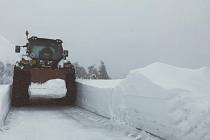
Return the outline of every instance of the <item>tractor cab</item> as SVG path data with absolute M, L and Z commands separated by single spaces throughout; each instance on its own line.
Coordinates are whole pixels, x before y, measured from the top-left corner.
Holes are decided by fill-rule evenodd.
M 40 38 L 33 36 L 29 38 L 28 39 L 28 43 L 24 46 L 16 46 L 16 52 L 19 53 L 20 51 L 20 47 L 25 47 L 27 51 L 26 56 L 32 59 L 32 61 L 30 61 L 30 66 L 35 67 L 49 67 L 56 68 L 60 60 L 65 59 L 68 57 L 68 52 L 67 50 L 63 50 L 62 43 L 63 43 L 62 40 L 58 39 L 52 39 Z
M 28 48 L 29 52 L 29 56 L 33 59 L 45 60 L 52 61 L 57 61 L 63 58 L 63 54 L 62 41 L 58 39 L 54 40 L 50 39 L 39 38 L 35 37 L 30 37 L 32 38 L 29 38 Z

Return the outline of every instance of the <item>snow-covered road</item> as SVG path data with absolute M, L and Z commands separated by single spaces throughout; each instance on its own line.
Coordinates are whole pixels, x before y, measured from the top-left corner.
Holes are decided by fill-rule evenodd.
M 104 118 L 77 107 L 51 106 L 29 106 L 31 107 L 16 108 L 12 108 L 9 113 L 7 119 L 3 128 L 0 133 L 0 140 L 61 140 L 120 140 L 155 140 L 157 139 L 144 132 L 135 130 L 124 125 L 120 125 L 113 122 L 108 119 Z

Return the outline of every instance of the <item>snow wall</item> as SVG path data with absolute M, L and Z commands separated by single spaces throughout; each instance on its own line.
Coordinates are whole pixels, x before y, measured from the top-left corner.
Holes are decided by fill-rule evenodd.
M 77 80 L 78 84 L 78 91 L 77 102 L 78 106 L 79 106 L 93 112 L 103 116 L 106 117 L 111 118 L 112 104 L 111 106 L 113 91 L 114 93 L 114 88 L 118 83 L 122 81 L 123 80 Z
M 191 69 L 179 68 L 161 63 L 155 63 L 143 68 L 137 69 L 130 72 L 124 80 L 110 80 L 106 81 L 90 80 L 91 81 L 83 80 L 78 80 L 78 99 L 77 104 L 83 108 L 101 115 L 132 126 L 138 128 L 148 131 L 169 140 L 196 140 L 200 139 L 205 140 L 210 140 L 210 134 L 209 132 L 210 128 L 210 70 L 207 66 L 199 69 Z
M 4 124 L 4 120 L 5 120 L 10 108 L 11 104 L 10 105 L 11 101 L 11 95 L 10 97 L 11 93 L 11 89 L 10 85 L 0 85 L 0 126 L 1 128 Z

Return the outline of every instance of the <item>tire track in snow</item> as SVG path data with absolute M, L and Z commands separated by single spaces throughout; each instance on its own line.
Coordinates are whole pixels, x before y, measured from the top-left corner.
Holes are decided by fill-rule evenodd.
M 146 132 L 140 129 L 135 129 L 130 127 L 126 125 L 116 124 L 118 123 L 114 122 L 107 118 L 96 114 L 92 112 L 87 111 L 80 108 L 76 108 L 73 110 L 73 114 L 72 112 L 66 113 L 74 118 L 76 118 L 76 116 L 78 121 L 79 120 L 81 124 L 86 125 L 88 121 L 88 123 L 97 123 L 97 126 L 109 128 L 109 130 L 117 132 L 122 132 L 126 134 L 127 136 L 135 138 L 137 140 L 141 140 L 148 139 L 148 138 L 152 140 L 152 139 L 159 140 L 165 140 L 165 139 L 158 136 L 149 132 Z M 79 119 L 78 119 L 78 117 L 82 117 Z M 84 117 L 85 116 L 87 117 Z M 84 121 L 81 121 L 82 120 Z
M 24 139 L 27 140 L 44 140 L 48 139 L 55 140 L 59 139 L 62 140 L 69 140 L 70 137 L 73 140 L 85 140 L 83 139 L 90 140 L 98 139 L 103 140 L 146 140 L 150 139 L 151 140 L 158 140 L 158 139 L 142 131 L 138 131 L 132 128 L 118 124 L 108 119 L 94 114 L 78 107 L 65 107 L 61 106 L 57 107 L 47 107 L 39 106 L 41 107 L 34 106 L 36 107 L 12 108 L 8 115 L 8 117 L 5 123 L 4 131 L 0 133 L 0 139 L 3 140 L 15 140 L 13 139 L 20 140 Z

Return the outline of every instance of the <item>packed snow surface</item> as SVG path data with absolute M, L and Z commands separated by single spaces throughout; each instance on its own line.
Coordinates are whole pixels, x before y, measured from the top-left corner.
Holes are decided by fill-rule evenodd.
M 123 79 L 108 80 L 84 80 L 81 79 L 77 80 L 79 83 L 83 83 L 83 84 L 95 87 L 102 88 L 113 88 L 117 86 Z
M 120 122 L 128 124 L 134 127 L 139 128 L 152 133 L 169 140 L 197 140 L 199 139 L 206 140 L 210 139 L 210 95 L 210 70 L 207 66 L 199 69 L 192 69 L 180 68 L 161 63 L 155 63 L 142 68 L 133 70 L 128 74 L 126 78 L 122 80 L 113 86 L 103 86 L 107 88 L 102 88 L 96 84 L 88 84 L 94 81 L 79 81 L 78 94 L 78 99 L 77 104 L 82 107 L 101 115 L 108 117 Z M 112 85 L 113 81 L 111 79 L 107 85 Z M 101 85 L 101 81 L 99 81 L 99 85 Z M 93 82 L 97 83 L 97 80 Z M 102 85 L 107 83 L 104 82 Z
M 150 135 L 141 131 L 136 131 L 135 129 L 117 124 L 105 118 L 101 117 L 89 112 L 82 109 L 76 107 L 48 106 L 30 106 L 32 107 L 16 108 L 12 108 L 8 116 L 4 127 L 0 133 L 0 139 L 3 140 L 139 140 L 141 137 L 141 140 L 158 140 Z
M 53 79 L 41 84 L 42 83 L 31 83 L 30 88 L 29 86 L 29 91 L 30 97 L 34 97 L 49 98 L 61 98 L 65 96 L 67 91 L 65 81 L 60 79 Z
M 0 129 L 3 125 L 4 123 L 4 119 L 5 120 L 7 115 L 10 108 L 10 85 L 0 85 Z
M 77 108 L 65 108 L 35 107 L 12 109 L 7 119 L 0 135 L 0 139 L 6 140 L 15 139 L 73 139 L 100 139 L 104 140 L 129 139 L 157 139 L 144 132 L 149 132 L 164 139 L 171 140 L 210 140 L 210 79 L 210 70 L 207 66 L 199 69 L 192 69 L 180 68 L 161 63 L 154 63 L 143 68 L 132 70 L 125 79 L 115 80 L 78 80 L 78 88 L 77 105 L 85 109 L 107 118 L 111 118 L 112 121 L 96 115 L 89 115 L 84 110 Z M 10 87 L 5 85 L 0 87 L 0 98 L 1 120 L 2 124 L 9 108 L 9 95 Z M 53 87 L 52 91 L 56 91 L 56 93 L 61 93 L 58 89 L 65 87 L 64 81 L 54 80 L 43 85 L 37 84 L 32 84 L 31 89 L 39 90 L 44 87 Z M 34 92 L 40 96 L 44 96 L 49 97 L 49 91 L 45 92 Z M 142 129 L 143 131 L 139 132 L 131 131 L 130 127 Z M 126 131 L 122 126 L 129 127 Z

